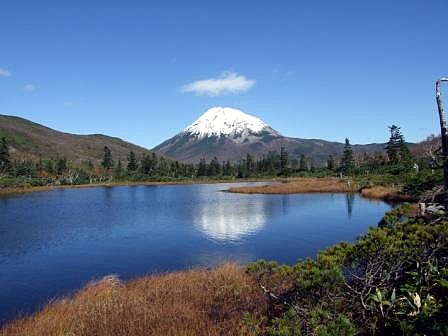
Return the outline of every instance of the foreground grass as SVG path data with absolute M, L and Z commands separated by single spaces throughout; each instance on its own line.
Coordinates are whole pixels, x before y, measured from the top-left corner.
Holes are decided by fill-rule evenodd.
M 108 277 L 98 282 L 89 284 L 72 297 L 61 299 L 51 303 L 32 316 L 12 322 L 4 327 L 0 332 L 0 336 L 11 336 L 94 335 L 165 335 L 255 335 L 257 330 L 254 326 L 247 322 L 247 315 L 255 320 L 264 314 L 266 309 L 265 297 L 252 278 L 245 273 L 244 269 L 234 264 L 226 264 L 212 270 L 193 270 L 162 275 L 145 277 L 129 282 L 122 282 L 114 277 Z

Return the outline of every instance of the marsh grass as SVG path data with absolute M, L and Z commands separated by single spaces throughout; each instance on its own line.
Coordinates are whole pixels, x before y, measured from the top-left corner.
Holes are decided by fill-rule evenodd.
M 19 335 L 23 336 L 82 335 L 138 335 L 255 335 L 255 330 L 247 321 L 249 316 L 254 322 L 264 314 L 266 307 L 265 298 L 253 279 L 249 277 L 241 267 L 234 264 L 226 264 L 211 270 L 192 269 L 188 271 L 150 276 L 127 282 L 123 282 L 112 276 L 89 284 L 72 297 L 63 298 L 50 303 L 34 315 L 8 323 L 0 332 L 1 336 Z
M 359 182 L 336 178 L 297 178 L 295 179 L 286 180 L 283 182 L 275 182 L 268 185 L 235 187 L 229 188 L 227 191 L 235 193 L 260 194 L 283 194 L 306 193 L 351 193 L 360 192 L 363 197 L 373 199 L 379 199 L 388 202 L 412 202 L 417 200 L 416 196 L 403 194 L 397 187 L 375 186 L 362 188 Z
M 385 201 L 394 203 L 395 202 L 412 202 L 417 200 L 417 197 L 410 195 L 402 194 L 399 189 L 391 187 L 375 186 L 376 187 L 365 188 L 361 190 L 361 195 L 366 198 L 375 199 L 380 199 Z
M 358 184 L 351 183 L 347 180 L 343 180 L 336 178 L 299 178 L 297 179 L 287 180 L 283 183 L 278 183 L 278 182 L 267 185 L 257 186 L 234 187 L 228 189 L 229 192 L 255 194 L 281 194 L 304 193 L 337 193 L 356 192 L 358 188 Z

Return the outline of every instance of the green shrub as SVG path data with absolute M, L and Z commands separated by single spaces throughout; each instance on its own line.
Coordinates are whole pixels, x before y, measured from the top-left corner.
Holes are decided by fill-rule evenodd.
M 403 205 L 386 214 L 385 227 L 373 228 L 353 244 L 341 243 L 319 253 L 315 259 L 304 259 L 292 267 L 264 261 L 248 265 L 248 271 L 255 276 L 259 282 L 279 299 L 270 313 L 271 319 L 272 335 L 343 335 L 366 334 L 389 335 L 395 334 L 414 335 L 446 335 L 448 331 L 448 243 L 448 217 L 426 218 L 414 217 L 403 220 L 403 216 L 409 209 L 409 205 Z

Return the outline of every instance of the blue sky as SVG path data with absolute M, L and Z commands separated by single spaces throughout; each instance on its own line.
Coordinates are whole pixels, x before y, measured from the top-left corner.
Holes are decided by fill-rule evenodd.
M 102 133 L 119 137 L 149 148 L 176 134 L 209 108 L 216 105 L 234 107 L 261 118 L 284 135 L 305 138 L 318 138 L 341 141 L 348 136 L 353 143 L 381 142 L 387 139 L 387 126 L 393 123 L 400 125 L 407 140 L 418 141 L 439 130 L 433 84 L 437 78 L 448 73 L 448 1 L 385 1 L 310 1 L 110 1 L 46 1 L 2 0 L 0 4 L 0 113 L 21 116 L 60 130 L 76 133 Z M 208 82 L 193 83 L 208 79 L 216 79 Z

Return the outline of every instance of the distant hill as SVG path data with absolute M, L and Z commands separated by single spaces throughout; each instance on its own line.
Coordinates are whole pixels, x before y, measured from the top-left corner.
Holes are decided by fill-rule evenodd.
M 209 161 L 216 156 L 219 161 L 243 159 L 248 153 L 257 158 L 271 151 L 279 152 L 282 145 L 287 149 L 291 158 L 297 158 L 302 154 L 313 158 L 317 164 L 323 164 L 331 154 L 336 158 L 340 157 L 343 151 L 344 144 L 339 142 L 332 142 L 319 139 L 305 139 L 286 137 L 282 135 L 260 119 L 235 109 L 229 108 L 215 107 L 210 109 L 180 133 L 158 145 L 153 150 L 172 158 L 182 161 L 197 163 L 202 157 Z M 353 145 L 354 152 L 364 153 L 384 152 L 384 144 L 375 144 Z
M 121 139 L 100 134 L 83 135 L 79 135 L 61 132 L 30 121 L 19 117 L 3 115 L 0 115 L 0 137 L 6 137 L 9 144 L 12 158 L 21 159 L 44 159 L 60 157 L 66 157 L 69 161 L 80 162 L 90 160 L 94 163 L 99 163 L 102 159 L 104 146 L 110 147 L 114 160 L 120 159 L 125 162 L 130 151 L 134 151 L 137 156 L 152 153 L 144 148 L 125 141 Z

